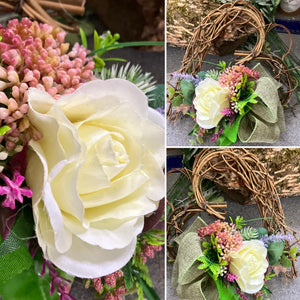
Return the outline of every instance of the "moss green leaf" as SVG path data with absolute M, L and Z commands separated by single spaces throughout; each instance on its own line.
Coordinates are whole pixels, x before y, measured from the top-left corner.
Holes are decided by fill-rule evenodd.
M 184 97 L 183 102 L 183 104 L 192 105 L 193 103 L 193 99 L 195 92 L 195 88 L 193 84 L 189 81 L 185 80 L 182 80 L 180 83 L 180 88 L 182 92 Z
M 269 264 L 272 265 L 278 265 L 279 263 L 279 261 L 283 253 L 284 248 L 285 244 L 285 242 L 281 241 L 275 241 L 270 244 L 269 244 L 268 248 L 268 252 Z

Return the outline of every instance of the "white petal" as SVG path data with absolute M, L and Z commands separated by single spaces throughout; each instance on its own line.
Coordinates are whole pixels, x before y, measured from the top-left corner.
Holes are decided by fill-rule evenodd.
M 90 228 L 84 233 L 76 235 L 85 242 L 89 244 L 98 246 L 108 250 L 119 249 L 123 248 L 129 245 L 131 240 L 135 238 L 142 231 L 144 224 L 144 217 L 140 217 L 126 222 L 123 219 L 121 222 L 115 219 L 90 224 Z
M 67 114 L 68 118 L 74 122 L 80 120 L 85 120 L 96 111 L 105 112 L 109 111 L 111 107 L 115 105 L 116 101 L 122 103 L 129 102 L 132 109 L 140 115 L 145 116 L 147 112 L 147 97 L 132 83 L 123 79 L 110 79 L 105 81 L 99 80 L 94 80 L 86 83 L 80 87 L 72 94 L 63 96 L 58 100 L 58 104 L 62 107 L 63 111 Z
M 48 249 L 46 259 L 48 259 L 52 262 L 59 268 L 71 275 L 83 278 L 92 278 L 101 277 L 112 273 L 126 265 L 134 253 L 136 245 L 136 238 L 130 242 L 127 247 L 120 249 L 108 250 L 85 243 L 80 239 L 74 235 L 72 245 L 69 251 L 63 254 L 57 252 L 55 248 L 52 247 Z

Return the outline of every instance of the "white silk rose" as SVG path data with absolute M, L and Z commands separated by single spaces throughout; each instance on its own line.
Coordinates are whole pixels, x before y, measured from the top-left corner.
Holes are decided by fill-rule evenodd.
M 37 141 L 30 140 L 27 154 L 28 162 L 26 173 L 26 182 L 33 192 L 32 201 L 36 232 L 39 244 L 43 251 L 44 257 L 69 274 L 83 278 L 93 278 L 110 274 L 124 266 L 130 259 L 135 251 L 137 236 L 143 230 L 144 216 L 156 210 L 159 201 L 164 195 L 164 175 L 162 169 L 164 162 L 164 118 L 156 111 L 148 107 L 147 97 L 133 84 L 123 79 L 112 79 L 107 81 L 95 80 L 84 84 L 72 94 L 62 96 L 59 100 L 55 100 L 47 93 L 33 88 L 29 90 L 28 100 L 29 106 L 28 119 L 43 134 L 43 138 Z
M 248 241 L 244 241 L 241 249 L 237 252 L 232 252 L 230 255 L 230 264 L 229 271 L 234 274 L 238 277 L 237 282 L 242 292 L 253 294 L 259 291 L 263 287 L 264 283 L 264 275 L 268 267 L 267 254 L 267 250 L 262 241 L 256 240 L 252 240 Z
M 198 84 L 195 90 L 195 97 L 193 101 L 194 106 L 196 110 L 196 120 L 200 127 L 206 129 L 210 129 L 216 127 L 221 119 L 225 116 L 221 111 L 229 107 L 229 92 L 227 88 L 222 88 L 217 81 L 211 78 L 207 78 Z

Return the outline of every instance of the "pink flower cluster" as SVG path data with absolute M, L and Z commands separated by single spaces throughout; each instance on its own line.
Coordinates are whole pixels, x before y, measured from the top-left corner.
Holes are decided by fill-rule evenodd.
M 156 246 L 156 245 L 145 244 L 142 249 L 141 256 L 143 264 L 145 264 L 147 262 L 147 258 L 153 258 L 156 251 L 161 251 L 162 247 L 159 245 Z
M 51 296 L 55 291 L 55 286 L 60 296 L 59 300 L 77 300 L 69 294 L 70 292 L 71 287 L 72 283 L 71 281 L 65 278 L 58 275 L 58 272 L 56 267 L 51 262 L 44 259 L 42 268 L 41 273 L 41 277 L 44 276 L 46 270 L 46 266 L 47 266 L 49 270 L 49 274 L 51 278 L 50 288 L 49 295 Z
M 224 72 L 220 75 L 218 80 L 221 87 L 225 88 L 226 87 L 228 88 L 230 93 L 231 97 L 236 97 L 237 91 L 236 87 L 241 81 L 242 76 L 247 75 L 247 78 L 256 80 L 260 77 L 258 72 L 243 65 L 234 65 L 234 66 L 226 68 Z
M 40 24 L 32 21 L 27 18 L 23 18 L 20 22 L 16 19 L 10 20 L 6 28 L 0 27 L 0 34 L 2 37 L 0 44 L 0 54 L 3 61 L 7 66 L 11 66 L 22 81 L 26 77 L 27 86 L 36 87 L 45 90 L 54 97 L 58 94 L 71 93 L 83 83 L 93 79 L 93 73 L 94 63 L 91 59 L 87 59 L 87 49 L 77 43 L 68 54 L 69 44 L 64 42 L 66 32 L 47 24 Z
M 100 294 L 106 284 L 109 288 L 113 288 L 111 291 L 106 294 L 105 299 L 106 300 L 120 300 L 123 298 L 120 296 L 124 294 L 128 291 L 125 287 L 124 279 L 124 275 L 122 271 L 118 269 L 118 271 L 103 277 L 95 278 L 93 280 L 95 290 Z M 119 282 L 117 282 L 118 280 L 119 278 Z
M 198 230 L 198 234 L 201 239 L 207 236 L 215 235 L 217 239 L 217 245 L 222 251 L 221 255 L 224 260 L 228 261 L 230 252 L 237 251 L 241 248 L 243 240 L 241 235 L 236 229 L 234 224 L 230 224 L 230 225 L 226 222 L 221 222 L 220 220 L 216 220 L 215 222 L 203 227 Z
M 91 58 L 87 58 L 88 50 L 76 43 L 69 53 L 69 44 L 64 42 L 66 33 L 60 29 L 47 24 L 40 24 L 27 18 L 23 18 L 20 22 L 16 19 L 10 20 L 6 28 L 0 26 L 0 56 L 2 60 L 2 67 L 0 67 L 0 103 L 4 105 L 0 109 L 0 117 L 2 124 L 7 124 L 11 129 L 5 135 L 0 137 L 0 143 L 5 139 L 5 146 L 8 151 L 12 151 L 17 144 L 25 144 L 29 138 L 39 139 L 42 136 L 32 128 L 26 116 L 28 110 L 27 97 L 28 87 L 34 87 L 46 91 L 56 99 L 63 94 L 71 93 L 83 83 L 94 79 L 93 73 L 94 63 Z M 26 130 L 29 135 L 20 137 L 20 134 Z M 12 90 L 10 94 L 8 87 Z

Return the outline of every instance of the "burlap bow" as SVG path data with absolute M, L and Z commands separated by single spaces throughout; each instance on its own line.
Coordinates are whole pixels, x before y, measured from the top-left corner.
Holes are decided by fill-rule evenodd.
M 201 263 L 196 259 L 202 255 L 201 240 L 197 232 L 200 227 L 207 226 L 202 219 L 198 217 L 191 226 L 191 227 L 174 240 L 179 244 L 177 256 L 173 267 L 172 282 L 172 286 L 176 289 L 179 299 L 184 300 L 189 300 L 193 299 L 202 300 L 219 300 L 219 294 L 214 280 L 203 270 L 199 270 L 198 267 Z
M 271 77 L 259 63 L 254 69 L 260 73 L 260 77 L 256 82 L 256 86 L 254 93 L 260 95 L 255 99 L 259 102 L 252 105 L 252 110 L 243 117 L 240 124 L 238 132 L 238 136 L 241 141 L 245 143 L 264 142 L 269 143 L 273 143 L 277 141 L 281 132 L 285 131 L 285 121 L 283 109 L 278 94 L 278 88 L 282 85 Z

